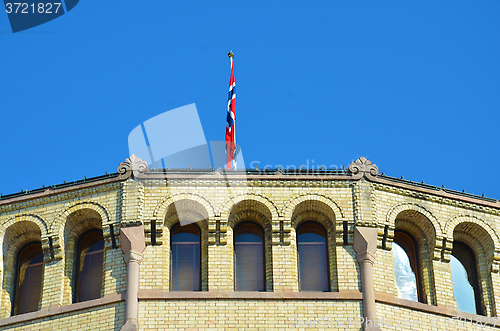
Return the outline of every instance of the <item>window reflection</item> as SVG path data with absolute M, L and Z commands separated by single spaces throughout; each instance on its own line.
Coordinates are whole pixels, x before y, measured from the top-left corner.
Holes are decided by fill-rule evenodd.
M 397 297 L 413 301 L 418 301 L 417 278 L 414 271 L 411 266 L 410 259 L 405 250 L 397 243 L 393 241 L 393 248 L 392 246 L 395 278 L 396 282 L 397 293 Z
M 451 263 L 452 278 L 454 291 L 454 295 L 457 303 L 457 310 L 476 314 L 476 309 L 475 305 L 474 292 L 473 288 L 469 282 L 467 278 L 467 273 L 465 269 L 458 259 L 451 255 L 450 265 Z
M 459 241 L 454 241 L 452 255 L 450 261 L 454 293 L 457 304 L 457 309 L 461 311 L 477 314 L 484 314 L 479 287 L 476 258 L 474 252 L 469 247 L 469 246 Z

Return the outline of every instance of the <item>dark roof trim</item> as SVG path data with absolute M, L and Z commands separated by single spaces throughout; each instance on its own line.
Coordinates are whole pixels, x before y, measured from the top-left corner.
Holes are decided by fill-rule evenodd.
M 388 176 L 379 173 L 378 167 L 363 157 L 350 164 L 348 168 L 338 169 L 241 169 L 234 171 L 226 171 L 222 169 L 149 169 L 145 162 L 136 157 L 132 156 L 118 166 L 118 173 L 114 173 L 80 180 L 36 189 L 2 196 L 0 194 L 0 206 L 24 201 L 93 187 L 123 181 L 131 177 L 141 180 L 166 180 L 193 179 L 194 176 L 197 180 L 221 180 L 225 179 L 238 180 L 288 180 L 292 181 L 303 180 L 355 181 L 364 178 L 372 182 L 437 196 L 471 203 L 493 208 L 500 209 L 500 201 L 494 199 L 426 184 Z

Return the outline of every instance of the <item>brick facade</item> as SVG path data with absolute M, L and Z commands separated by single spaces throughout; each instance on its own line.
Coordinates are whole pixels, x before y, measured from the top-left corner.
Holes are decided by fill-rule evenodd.
M 377 167 L 362 157 L 344 171 L 248 172 L 199 172 L 151 171 L 136 159 L 130 158 L 118 168 L 120 173 L 21 194 L 0 198 L 0 265 L 0 330 L 120 330 L 126 319 L 127 266 L 121 249 L 120 228 L 143 226 L 146 249 L 141 254 L 138 300 L 138 324 L 140 330 L 174 329 L 179 330 L 280 330 L 289 328 L 353 330 L 364 329 L 360 321 L 364 315 L 361 270 L 353 245 L 355 228 L 376 228 L 373 273 L 376 318 L 382 322 L 375 330 L 402 330 L 404 323 L 423 323 L 414 329 L 435 330 L 434 321 L 444 330 L 476 330 L 494 328 L 500 300 L 500 201 L 470 195 L 379 175 Z M 201 232 L 201 292 L 176 292 L 170 290 L 170 228 L 179 221 L 180 216 L 197 222 Z M 266 292 L 234 292 L 233 230 L 242 221 L 257 222 L 264 231 Z M 324 227 L 327 233 L 330 292 L 300 292 L 298 283 L 297 228 L 304 221 L 316 221 Z M 100 299 L 74 303 L 75 246 L 79 235 L 92 228 L 102 229 L 105 242 L 102 290 Z M 16 275 L 16 260 L 21 247 L 32 241 L 40 241 L 44 252 L 44 276 L 39 311 L 11 317 Z M 482 303 L 486 317 L 457 311 L 451 279 L 450 257 L 455 239 L 465 243 L 475 252 Z M 419 276 L 425 297 L 421 303 L 397 298 L 391 248 L 395 231 L 404 231 L 411 234 L 419 244 L 421 269 Z M 485 322 L 486 326 L 477 326 L 476 321 Z

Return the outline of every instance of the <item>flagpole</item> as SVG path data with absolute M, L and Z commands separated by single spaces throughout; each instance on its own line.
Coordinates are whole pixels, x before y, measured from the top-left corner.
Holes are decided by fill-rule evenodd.
M 232 164 L 234 168 L 235 171 L 237 167 L 236 162 L 236 154 L 235 156 L 236 148 L 236 134 L 235 130 L 236 126 L 236 122 L 235 120 L 233 129 L 234 135 L 234 156 L 232 162 Z M 233 70 L 233 62 L 234 54 L 231 49 L 231 51 L 228 54 L 229 59 L 230 57 L 231 67 L 232 72 Z
M 230 150 L 228 154 L 228 159 L 231 154 L 231 158 L 229 163 L 227 163 L 227 169 L 236 169 L 235 150 L 236 152 L 236 140 L 235 131 L 236 111 L 235 107 L 233 113 L 231 104 L 236 102 L 235 95 L 230 97 L 228 107 L 228 112 L 230 112 L 232 120 L 232 124 L 230 128 Z M 234 78 L 234 74 L 233 61 L 234 53 L 231 51 L 227 54 L 230 59 L 231 74 L 230 85 L 230 94 L 234 93 L 234 84 L 235 86 Z M 227 134 L 226 139 L 227 141 Z M 226 145 L 227 147 L 227 142 Z

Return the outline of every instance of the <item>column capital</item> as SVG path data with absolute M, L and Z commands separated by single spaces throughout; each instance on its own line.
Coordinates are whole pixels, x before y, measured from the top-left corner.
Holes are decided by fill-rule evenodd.
M 372 256 L 374 261 L 377 245 L 377 239 L 378 229 L 373 227 L 365 227 L 355 226 L 354 233 L 353 244 L 353 248 L 357 255 L 367 255 Z M 358 257 L 358 261 L 361 262 L 359 258 Z
M 133 251 L 136 253 L 142 254 L 146 247 L 145 242 L 144 225 L 139 226 L 123 227 L 120 230 L 120 235 L 121 249 L 124 254 L 126 254 L 131 251 Z
M 373 265 L 375 261 L 375 256 L 372 254 L 366 251 L 358 253 L 357 252 L 356 257 L 357 261 L 361 264 L 362 263 L 369 263 Z
M 143 254 L 130 250 L 130 251 L 124 254 L 124 259 L 126 264 L 128 264 L 130 262 L 136 262 L 140 265 L 143 259 Z

